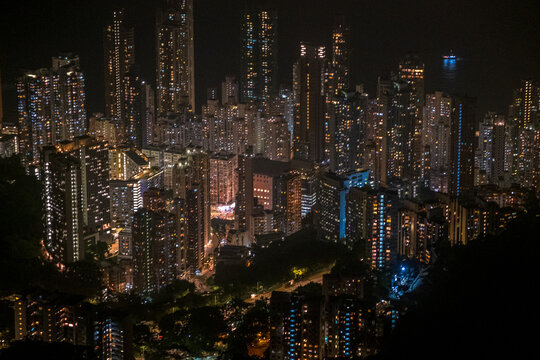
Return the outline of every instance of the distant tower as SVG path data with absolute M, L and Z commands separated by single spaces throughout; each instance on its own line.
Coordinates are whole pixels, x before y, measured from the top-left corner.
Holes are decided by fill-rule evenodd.
M 474 182 L 474 157 L 476 122 L 476 99 L 462 96 L 453 96 L 452 101 L 451 124 L 450 147 L 450 165 L 449 186 L 448 193 L 457 197 L 461 196 L 468 190 L 472 189 Z
M 429 153 L 430 161 L 430 169 L 425 175 L 429 180 L 430 188 L 434 191 L 446 193 L 448 190 L 448 175 L 450 172 L 450 150 L 452 98 L 442 92 L 438 91 L 434 93 L 426 95 L 425 104 L 423 112 L 423 128 L 422 133 L 423 145 Z
M 540 90 L 534 82 L 530 80 L 522 80 L 521 87 L 514 92 L 513 104 L 510 109 L 510 115 L 512 119 L 514 127 L 513 138 L 514 139 L 513 150 L 514 156 L 513 173 L 515 180 L 524 185 L 532 187 L 540 185 L 540 131 L 534 117 L 540 112 Z
M 344 20 L 342 17 L 332 31 L 332 50 L 331 69 L 333 76 L 332 90 L 335 96 L 343 91 L 347 91 L 350 86 L 350 65 L 351 57 L 350 30 L 346 25 Z
M 278 47 L 277 36 L 278 18 L 277 11 L 264 4 L 255 5 L 251 4 L 246 6 L 243 14 L 242 31 L 242 44 L 241 61 L 242 65 L 241 74 L 241 99 L 243 102 L 258 101 L 266 102 L 270 96 L 277 94 L 278 84 L 277 72 L 278 66 Z
M 17 85 L 19 134 L 20 142 L 20 150 L 25 162 L 30 163 L 38 163 L 40 159 L 40 151 L 43 146 L 53 145 L 62 140 L 71 140 L 75 137 L 85 135 L 87 127 L 85 89 L 84 91 L 85 78 L 79 68 L 79 56 L 63 55 L 52 59 L 52 69 L 40 69 L 27 73 L 18 80 Z
M 153 126 L 156 120 L 155 103 L 155 93 L 151 85 L 144 82 L 142 82 L 141 94 L 142 102 L 143 102 L 142 107 L 142 146 L 145 147 L 153 143 L 153 139 L 153 131 L 152 133 Z
M 105 71 L 104 75 L 105 85 L 105 111 L 107 117 L 117 120 L 122 121 L 124 114 L 124 89 L 125 91 L 124 83 L 126 75 L 135 62 L 134 39 L 134 29 L 126 25 L 125 14 L 125 10 L 121 9 L 113 12 L 113 17 L 111 22 L 105 27 L 104 36 L 104 45 Z
M 194 68 L 194 42 L 193 19 L 193 0 L 165 0 L 165 7 L 157 14 L 157 32 L 156 36 L 157 42 L 157 80 L 156 84 L 157 98 L 157 110 L 160 115 L 169 112 L 180 112 L 183 107 L 190 106 L 193 111 L 195 107 Z
M 239 99 L 239 92 L 238 83 L 234 76 L 226 76 L 224 81 L 222 83 L 221 89 L 222 103 L 223 105 L 230 104 L 234 105 L 238 103 Z
M 295 117 L 293 141 L 293 158 L 309 160 L 320 162 L 324 160 L 325 128 L 323 86 L 323 72 L 325 61 L 325 47 L 317 47 L 305 43 L 301 43 L 300 48 L 300 57 L 293 67 L 293 80 L 295 104 Z
M 404 129 L 406 134 L 404 159 L 406 167 L 403 172 L 406 177 L 417 180 L 420 176 L 421 171 L 422 141 L 421 137 L 422 127 L 422 114 L 425 97 L 424 82 L 424 64 L 416 55 L 408 55 L 399 63 L 399 71 L 398 75 L 400 84 L 405 85 L 406 96 L 401 100 L 405 101 L 401 105 L 405 106 L 406 117 L 410 119 L 412 122 L 407 121 Z
M 210 237 L 211 197 L 210 190 L 210 161 L 207 153 L 196 147 L 191 147 L 186 149 L 184 154 L 173 168 L 173 175 L 174 211 L 178 219 L 182 219 L 179 223 L 178 235 L 183 241 L 182 247 L 184 252 L 179 261 L 181 269 L 191 275 L 202 269 L 205 256 L 205 247 Z
M 55 262 L 63 264 L 74 262 L 84 258 L 83 221 L 81 187 L 82 183 L 80 162 L 71 156 L 58 153 L 54 147 L 48 146 L 43 149 L 43 173 L 44 189 L 43 193 L 45 209 L 45 234 L 44 247 Z

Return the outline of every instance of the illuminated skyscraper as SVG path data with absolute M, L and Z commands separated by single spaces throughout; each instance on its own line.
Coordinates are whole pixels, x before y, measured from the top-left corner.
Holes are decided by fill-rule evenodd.
M 402 179 L 411 179 L 413 167 L 413 156 L 414 130 L 416 117 L 415 109 L 410 106 L 414 101 L 414 95 L 405 81 L 394 81 L 390 94 L 387 119 L 388 123 L 388 164 L 387 169 L 388 177 Z
M 237 185 L 236 175 L 235 171 L 237 167 L 237 156 L 235 155 L 221 152 L 210 157 L 210 198 L 212 211 L 216 210 L 216 213 L 220 214 L 220 207 L 227 211 L 227 207 L 233 205 L 236 199 Z
M 281 307 L 283 311 L 279 320 L 282 330 L 280 334 L 281 341 L 272 343 L 270 352 L 274 355 L 280 354 L 282 356 L 276 358 L 288 360 L 305 359 L 319 359 L 321 351 L 320 319 L 321 306 L 320 297 L 315 297 L 305 296 L 295 293 L 286 293 L 272 292 L 271 307 Z
M 65 55 L 52 58 L 52 69 L 40 69 L 33 72 L 29 72 L 19 79 L 17 86 L 20 146 L 23 159 L 28 163 L 37 163 L 40 158 L 40 151 L 43 146 L 53 145 L 62 140 L 72 140 L 74 137 L 84 135 L 87 129 L 86 116 L 86 100 L 84 87 L 85 79 L 79 68 L 79 60 L 78 56 Z
M 267 157 L 272 160 L 281 161 L 285 162 L 290 161 L 290 134 L 288 128 L 288 123 L 280 116 L 273 116 L 266 122 L 265 141 L 265 150 L 264 152 Z
M 124 343 L 125 339 L 125 334 L 123 324 L 117 317 L 109 316 L 101 316 L 99 320 L 94 323 L 94 335 L 95 353 L 99 358 L 115 360 L 123 360 L 126 351 Z
M 157 102 L 157 110 L 160 115 L 169 112 L 177 112 L 189 105 L 193 111 L 195 110 L 194 57 L 193 5 L 193 0 L 165 0 L 163 9 L 158 12 L 156 33 L 157 47 L 157 78 L 156 82 Z
M 364 298 L 364 280 L 360 277 L 345 277 L 335 274 L 325 274 L 323 277 L 322 296 L 323 295 L 321 318 L 321 336 L 324 340 L 323 345 L 323 350 L 324 358 L 354 358 L 354 356 L 363 356 L 367 355 L 367 343 L 366 339 L 368 323 L 366 316 L 367 308 Z
M 401 110 L 407 113 L 407 117 L 412 117 L 413 124 L 409 124 L 409 120 L 404 124 L 406 133 L 411 137 L 406 140 L 407 145 L 406 147 L 407 151 L 405 154 L 405 162 L 408 169 L 404 169 L 405 175 L 412 179 L 417 180 L 420 176 L 422 162 L 421 158 L 422 150 L 422 141 L 421 137 L 422 127 L 422 115 L 425 97 L 424 88 L 424 64 L 417 56 L 409 55 L 399 64 L 399 70 L 398 74 L 399 82 L 406 84 L 408 95 L 400 105 L 406 107 Z M 412 125 L 411 129 L 407 128 Z
M 234 76 L 226 76 L 224 81 L 222 83 L 221 89 L 222 103 L 223 105 L 230 104 L 234 105 L 238 103 L 239 99 L 239 86 L 237 81 Z
M 112 228 L 124 228 L 131 229 L 134 213 L 143 206 L 141 183 L 137 180 L 110 180 L 111 214 Z
M 128 26 L 126 22 L 124 9 L 120 9 L 113 12 L 113 16 L 111 21 L 105 28 L 104 34 L 105 84 L 105 112 L 106 116 L 117 121 L 123 121 L 124 116 L 125 88 L 124 83 L 126 75 L 135 63 L 134 34 L 134 29 Z
M 436 93 L 426 95 L 425 104 L 423 114 L 423 147 L 428 149 L 430 162 L 430 168 L 423 178 L 428 179 L 431 189 L 435 191 L 444 193 L 448 192 L 448 175 L 450 171 L 450 151 L 451 119 L 452 101 L 451 97 L 441 92 L 434 92 Z
M 362 127 L 364 137 L 363 141 L 364 143 L 362 161 L 363 166 L 371 170 L 375 181 L 381 185 L 385 185 L 387 181 L 388 149 L 389 136 L 388 127 L 389 113 L 392 89 L 392 84 L 390 80 L 378 77 L 377 94 L 375 99 L 369 101 L 366 105 L 366 112 L 365 123 Z
M 530 80 L 525 80 L 521 82 L 521 87 L 514 92 L 513 102 L 510 108 L 510 119 L 513 123 L 514 129 L 512 136 L 514 140 L 513 161 L 513 173 L 515 180 L 526 186 L 540 186 L 540 126 L 536 118 L 540 112 L 540 90 L 535 83 Z
M 341 175 L 337 175 L 333 173 L 325 173 L 319 180 L 319 185 L 317 195 L 317 201 L 315 219 L 318 235 L 321 240 L 335 242 L 342 242 L 349 245 L 346 231 L 347 211 L 347 195 L 352 188 L 360 188 L 373 185 L 369 178 L 370 174 L 366 169 L 362 171 L 352 171 Z
M 177 270 L 177 258 L 176 254 L 177 248 L 177 230 L 174 215 L 164 211 L 156 212 L 143 208 L 135 213 L 133 225 L 133 251 L 134 273 L 134 288 L 137 293 L 146 293 L 159 290 L 176 278 Z
M 368 110 L 368 101 L 367 94 L 363 93 L 361 87 L 355 92 L 343 92 L 339 95 L 333 97 L 329 104 L 329 124 L 328 128 L 330 169 L 339 174 L 361 168 L 362 163 L 362 150 L 364 139 L 364 131 L 362 131 L 366 121 L 366 114 Z
M 493 120 L 493 139 L 492 148 L 491 171 L 491 181 L 496 184 L 503 178 L 506 172 L 506 158 L 507 142 L 508 138 L 507 133 L 507 129 L 505 116 L 497 113 L 496 116 Z
M 383 188 L 375 190 L 353 188 L 349 193 L 347 199 L 347 234 L 350 240 L 365 240 L 364 249 L 364 255 L 368 262 L 372 267 L 380 270 L 389 268 L 391 263 L 395 259 L 397 252 L 397 227 L 398 223 L 397 218 L 399 205 L 397 195 L 393 192 Z
M 462 96 L 452 96 L 451 128 L 450 145 L 450 172 L 448 193 L 455 196 L 462 196 L 466 190 L 471 190 L 474 184 L 474 157 L 476 123 L 476 99 Z
M 211 217 L 210 196 L 210 168 L 209 155 L 200 148 L 188 147 L 173 168 L 173 192 L 175 199 L 175 214 L 177 219 L 177 232 L 184 250 L 179 263 L 182 271 L 186 271 L 188 275 L 192 275 L 201 270 L 205 256 L 205 246 L 210 238 L 210 221 Z
M 237 171 L 238 187 L 235 210 L 235 228 L 242 232 L 246 232 L 251 233 L 252 229 L 252 225 L 250 221 L 253 208 L 253 179 L 252 148 L 248 148 L 244 154 L 238 155 L 238 167 Z
M 123 107 L 121 127 L 124 140 L 140 149 L 143 143 L 143 128 L 145 124 L 143 123 L 147 115 L 143 107 L 144 103 L 142 97 L 142 82 L 140 78 L 133 69 L 124 74 L 122 95 L 124 99 L 123 103 Z
M 413 201 L 405 200 L 403 206 L 399 209 L 398 216 L 398 232 L 397 236 L 398 246 L 398 253 L 400 256 L 418 260 L 419 262 L 429 263 L 432 256 L 432 245 L 447 235 L 447 226 L 442 217 L 442 212 L 437 213 L 437 209 L 433 211 L 429 206 Z
M 334 28 L 332 32 L 332 56 L 330 68 L 332 72 L 332 80 L 331 89 L 333 94 L 337 95 L 344 91 L 348 91 L 350 84 L 350 69 L 351 55 L 350 30 L 345 24 L 343 19 L 339 19 L 341 20 Z
M 277 94 L 278 86 L 278 80 L 277 76 L 278 66 L 278 44 L 277 40 L 278 36 L 277 30 L 278 24 L 278 18 L 277 11 L 272 8 L 268 0 L 262 4 L 255 4 L 252 2 L 245 7 L 242 17 L 241 84 L 241 98 L 242 102 L 257 101 L 265 102 L 269 100 L 272 96 Z
M 293 159 L 300 159 L 309 160 L 320 162 L 324 160 L 325 156 L 325 122 L 323 86 L 323 74 L 325 63 L 325 47 L 316 47 L 305 43 L 301 43 L 300 48 L 300 57 L 293 67 L 293 87 L 295 103 L 295 114 L 293 140 Z
M 475 154 L 475 181 L 474 179 L 475 186 L 490 183 L 495 184 L 504 177 L 505 146 L 506 135 L 505 128 L 505 119 L 504 115 L 490 112 L 485 115 L 483 121 L 479 124 L 478 135 L 478 139 Z
M 57 145 L 57 150 L 76 159 L 80 163 L 81 179 L 80 189 L 81 193 L 81 205 L 83 220 L 83 224 L 87 233 L 92 233 L 101 230 L 107 230 L 110 226 L 110 210 L 109 173 L 109 150 L 107 144 L 98 141 L 88 136 L 80 136 L 69 142 L 62 142 Z
M 143 82 L 141 90 L 142 103 L 142 122 L 141 126 L 142 130 L 142 148 L 152 144 L 153 140 L 153 128 L 156 121 L 155 100 L 155 94 L 154 90 L 150 84 Z
M 89 137 L 84 136 L 75 138 L 72 142 L 66 141 L 61 142 L 55 147 L 49 146 L 43 147 L 42 162 L 42 178 L 44 182 L 45 224 L 46 234 L 44 244 L 48 252 L 55 261 L 64 264 L 84 259 L 85 245 L 83 238 L 84 234 L 90 234 L 110 228 L 110 206 L 108 149 L 104 143 L 100 143 Z
M 55 147 L 43 147 L 43 172 L 42 176 L 44 183 L 45 225 L 45 236 L 44 247 L 55 262 L 63 264 L 74 262 L 83 259 L 85 250 L 83 239 L 83 218 L 81 189 L 82 179 L 80 162 L 73 157 L 57 152 Z

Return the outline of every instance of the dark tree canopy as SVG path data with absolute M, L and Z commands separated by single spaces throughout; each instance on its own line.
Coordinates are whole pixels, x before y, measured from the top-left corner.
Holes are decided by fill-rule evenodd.
M 538 282 L 538 267 L 540 216 L 530 212 L 510 226 L 506 232 L 500 236 L 472 241 L 466 246 L 448 248 L 444 256 L 439 258 L 425 286 L 416 294 L 418 303 L 410 312 L 401 319 L 390 341 L 378 358 L 382 359 L 427 358 L 530 358 L 536 342 L 534 327 L 539 314 L 535 292 Z

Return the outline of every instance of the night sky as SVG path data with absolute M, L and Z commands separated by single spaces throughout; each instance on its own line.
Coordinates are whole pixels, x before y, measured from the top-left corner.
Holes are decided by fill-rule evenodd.
M 398 60 L 408 52 L 417 52 L 426 63 L 426 91 L 444 89 L 441 55 L 451 48 L 462 60 L 458 62 L 454 91 L 478 97 L 479 111 L 495 110 L 505 112 L 513 88 L 517 87 L 521 78 L 540 79 L 540 0 L 355 0 L 316 1 L 312 0 L 275 0 L 279 13 L 279 74 L 282 85 L 291 85 L 292 64 L 298 55 L 298 46 L 300 39 L 326 45 L 330 42 L 331 25 L 334 15 L 346 14 L 353 33 L 353 64 L 352 73 L 355 83 L 364 83 L 368 92 L 373 95 L 378 75 L 386 75 L 397 67 Z M 136 56 L 143 79 L 153 83 L 155 75 L 154 19 L 159 0 L 2 0 L 0 6 L 0 66 L 2 73 L 5 114 L 6 121 L 16 117 L 15 80 L 22 70 L 50 66 L 50 57 L 61 52 L 72 52 L 80 55 L 83 70 L 87 77 L 88 108 L 90 112 L 103 112 L 103 28 L 114 8 L 125 7 L 136 31 Z M 243 4 L 240 0 L 195 0 L 195 48 L 197 108 L 204 102 L 207 87 L 219 85 L 225 74 L 239 74 L 240 12 Z

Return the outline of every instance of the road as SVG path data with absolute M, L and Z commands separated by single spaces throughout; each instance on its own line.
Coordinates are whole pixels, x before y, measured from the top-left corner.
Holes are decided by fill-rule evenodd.
M 264 293 L 258 294 L 247 299 L 245 301 L 249 303 L 253 303 L 259 300 L 264 299 L 269 300 L 272 292 L 272 291 L 276 291 L 291 292 L 295 290 L 299 287 L 304 286 L 312 282 L 322 284 L 322 279 L 324 275 L 329 273 L 333 265 L 330 266 L 299 281 L 295 281 L 291 286 L 288 282 L 280 287 Z

